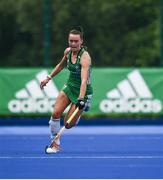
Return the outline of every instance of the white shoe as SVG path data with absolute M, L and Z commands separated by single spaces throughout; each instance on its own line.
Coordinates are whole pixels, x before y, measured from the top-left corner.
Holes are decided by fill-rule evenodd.
M 60 151 L 60 145 L 58 145 L 54 140 L 54 143 L 53 141 L 51 145 L 46 147 L 45 150 L 46 155 L 47 154 L 56 153 Z
M 47 153 L 45 154 L 57 153 L 58 151 L 58 150 L 50 148 L 51 147 L 46 147 L 45 152 Z

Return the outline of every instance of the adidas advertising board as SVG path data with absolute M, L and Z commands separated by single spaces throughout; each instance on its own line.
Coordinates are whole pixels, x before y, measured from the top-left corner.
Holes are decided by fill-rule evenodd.
M 35 113 L 33 112 L 43 113 L 52 112 L 56 97 L 58 96 L 59 92 L 53 81 L 49 81 L 48 85 L 48 89 L 46 86 L 43 91 L 40 89 L 40 85 L 39 85 L 42 79 L 43 80 L 46 76 L 47 78 L 48 72 L 45 70 L 36 74 L 36 78 L 26 83 L 24 88 L 19 90 L 15 95 L 15 99 L 10 100 L 8 104 L 8 108 L 11 112 L 16 113 L 21 113 L 19 112 L 28 113 Z
M 157 113 L 161 112 L 162 108 L 162 102 L 158 99 L 154 98 L 151 91 L 138 70 L 134 70 L 127 75 L 126 79 L 123 80 L 117 83 L 117 86 L 113 89 L 107 92 L 106 97 L 107 95 L 107 99 L 102 100 L 100 103 L 100 108 L 102 112 L 107 113 L 115 112 L 116 113 L 141 113 L 139 112 L 146 113 Z
M 163 90 L 163 69 L 159 68 L 160 69 L 144 69 L 114 68 L 96 68 L 92 70 L 92 78 L 93 90 L 94 90 L 91 108 L 87 113 L 87 115 L 112 114 L 116 114 L 120 113 L 127 114 L 145 114 L 150 113 L 163 115 L 163 111 L 162 106 L 163 98 L 162 94 Z M 33 114 L 35 115 L 48 114 L 48 115 L 52 112 L 54 104 L 59 93 L 62 88 L 68 77 L 68 71 L 64 70 L 51 80 L 43 90 L 40 89 L 40 81 L 44 79 L 51 71 L 51 69 L 44 70 L 36 68 L 24 69 L 0 69 L 0 115 L 29 115 Z

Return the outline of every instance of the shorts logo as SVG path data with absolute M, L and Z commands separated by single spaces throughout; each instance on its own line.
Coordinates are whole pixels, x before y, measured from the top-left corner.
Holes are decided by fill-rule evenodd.
M 107 92 L 106 97 L 107 95 L 107 99 L 101 101 L 100 106 L 101 111 L 107 113 L 141 113 L 157 113 L 161 111 L 162 109 L 162 104 L 160 100 L 153 98 L 153 95 L 145 81 L 142 76 L 138 70 L 134 70 L 127 75 L 127 78 L 121 81 L 117 84 L 117 87 Z
M 43 113 L 52 112 L 55 100 L 59 93 L 59 92 L 53 81 L 49 81 L 48 85 L 42 91 L 40 88 L 40 83 L 48 74 L 49 73 L 45 70 L 44 70 L 36 74 L 36 78 L 26 83 L 25 88 L 21 89 L 18 91 L 17 91 L 15 95 L 16 99 L 11 100 L 8 104 L 8 108 L 11 112 L 16 113 L 22 112 L 25 113 L 32 113 L 36 112 Z

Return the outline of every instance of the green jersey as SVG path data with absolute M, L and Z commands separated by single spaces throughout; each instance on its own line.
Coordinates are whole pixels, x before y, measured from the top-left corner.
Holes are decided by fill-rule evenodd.
M 79 95 L 80 91 L 81 81 L 81 66 L 80 61 L 81 57 L 85 50 L 84 48 L 81 48 L 78 53 L 76 59 L 75 63 L 72 63 L 71 59 L 72 53 L 71 49 L 70 52 L 68 54 L 67 63 L 67 67 L 70 72 L 70 74 L 66 84 L 65 83 L 65 87 L 63 89 L 64 93 L 65 92 L 73 103 L 77 103 L 77 99 Z M 90 65 L 89 72 L 89 76 L 87 80 L 87 85 L 85 97 L 86 101 L 88 98 L 88 96 L 93 94 L 93 92 L 91 84 L 91 67 Z M 71 93 L 66 90 L 67 87 L 70 88 Z M 74 96 L 75 97 L 71 98 L 70 97 Z

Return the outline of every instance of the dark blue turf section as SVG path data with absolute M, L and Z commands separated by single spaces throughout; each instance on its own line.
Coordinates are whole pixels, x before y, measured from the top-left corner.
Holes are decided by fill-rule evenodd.
M 92 179 L 137 179 L 150 179 L 163 178 L 163 127 L 157 126 L 136 126 L 106 127 L 100 126 L 102 127 L 78 127 L 70 130 L 66 130 L 61 138 L 62 142 L 62 151 L 59 153 L 50 155 L 46 155 L 44 152 L 45 145 L 47 145 L 49 141 L 48 127 L 0 127 L 0 179 L 14 179 L 12 178 L 21 179 L 28 179 L 32 178 L 37 179 L 46 179 L 50 178 L 55 179 L 83 179 L 87 178 Z

